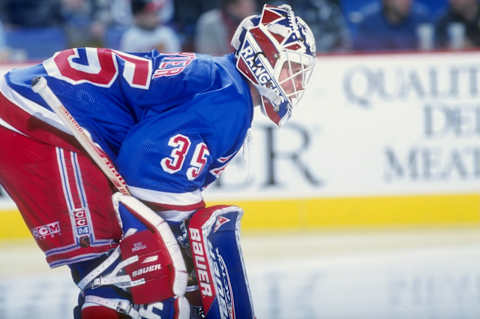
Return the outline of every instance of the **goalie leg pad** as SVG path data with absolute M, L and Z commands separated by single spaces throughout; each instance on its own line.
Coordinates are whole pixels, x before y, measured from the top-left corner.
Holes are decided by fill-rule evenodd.
M 188 226 L 188 230 L 194 266 L 196 273 L 204 311 L 207 319 L 232 319 L 236 318 L 249 319 L 254 318 L 254 314 L 252 301 L 239 240 L 239 234 L 240 220 L 243 212 L 240 208 L 232 206 L 215 206 L 198 210 L 192 217 Z

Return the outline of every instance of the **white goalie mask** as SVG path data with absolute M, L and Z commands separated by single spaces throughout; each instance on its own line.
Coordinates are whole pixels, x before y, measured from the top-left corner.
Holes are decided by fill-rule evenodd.
M 315 64 L 315 40 L 312 32 L 305 22 L 299 17 L 295 16 L 293 11 L 289 5 L 274 6 L 270 5 L 264 5 L 261 15 L 247 17 L 241 22 L 232 39 L 231 43 L 234 48 L 237 59 L 236 67 L 257 89 L 261 97 L 261 111 L 279 126 L 286 122 L 291 116 L 293 108 L 301 99 L 309 81 Z

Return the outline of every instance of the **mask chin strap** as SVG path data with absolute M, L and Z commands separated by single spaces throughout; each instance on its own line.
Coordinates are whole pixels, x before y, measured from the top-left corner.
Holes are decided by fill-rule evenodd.
M 282 100 L 280 96 L 273 90 L 257 84 L 255 84 L 256 89 L 258 90 L 259 94 L 266 98 L 271 102 L 275 109 L 275 111 L 278 111 L 278 105 L 281 104 Z
M 279 108 L 279 106 L 282 102 L 282 98 L 273 90 L 256 84 L 254 86 L 256 87 L 259 93 L 262 97 L 263 98 L 267 98 L 273 106 L 275 111 L 278 112 Z M 290 110 L 289 113 L 281 118 L 279 123 L 277 123 L 278 126 L 282 126 L 285 122 L 287 122 L 290 117 Z M 261 105 L 261 111 L 267 116 L 264 103 L 262 98 Z

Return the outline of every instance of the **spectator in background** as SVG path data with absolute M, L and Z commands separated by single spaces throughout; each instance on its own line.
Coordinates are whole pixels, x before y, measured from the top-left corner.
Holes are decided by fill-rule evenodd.
M 68 42 L 63 27 L 65 22 L 62 13 L 62 0 L 0 0 L 0 13 L 4 22 L 5 32 L 5 39 L 7 46 L 11 49 L 10 59 L 15 61 L 30 60 L 41 60 L 60 50 L 68 48 Z
M 133 19 L 131 7 L 131 0 L 102 0 L 108 2 L 108 4 L 105 15 L 107 23 L 105 23 L 103 42 L 104 46 L 110 48 L 115 49 L 119 49 L 122 36 L 126 31 L 129 28 L 134 24 Z
M 287 3 L 291 5 L 295 12 L 310 26 L 315 37 L 317 53 L 338 52 L 347 51 L 351 49 L 351 39 L 349 31 L 338 0 L 292 0 L 288 1 L 275 1 L 270 3 L 275 4 Z
M 112 24 L 130 26 L 134 24 L 134 19 L 132 13 L 132 0 L 103 0 L 109 2 L 109 7 L 108 11 L 111 25 Z M 162 10 L 158 10 L 158 16 L 160 23 L 166 24 L 170 24 L 172 22 L 174 13 L 174 5 L 173 0 L 159 0 L 159 5 L 161 2 Z
M 174 20 L 176 28 L 179 32 L 182 38 L 182 43 L 183 51 L 195 51 L 194 41 L 196 30 L 197 22 L 201 14 L 213 9 L 218 8 L 220 0 L 191 0 L 187 1 L 183 0 L 174 0 Z
M 435 26 L 436 42 L 437 47 L 442 49 L 446 48 L 455 49 L 478 47 L 480 46 L 480 6 L 477 0 L 450 0 L 449 5 L 445 12 L 438 19 Z
M 168 26 L 161 23 L 159 16 L 159 10 L 162 10 L 165 2 L 160 0 L 131 0 L 131 8 L 134 20 L 134 25 L 126 31 L 121 40 L 120 49 L 124 51 L 134 51 L 138 52 L 156 49 L 161 52 L 179 52 L 181 49 L 180 41 L 176 33 Z
M 9 61 L 11 57 L 10 54 L 11 52 L 7 46 L 5 41 L 5 37 L 4 32 L 3 25 L 0 21 L 0 63 L 7 62 Z
M 105 0 L 62 0 L 62 12 L 65 22 L 65 28 L 68 38 L 70 47 L 80 47 L 87 46 L 98 47 L 103 46 L 103 39 L 108 18 L 108 2 Z
M 230 44 L 230 40 L 240 22 L 246 17 L 255 14 L 257 8 L 255 0 L 220 0 L 220 8 L 211 10 L 206 12 L 201 15 L 197 22 L 195 40 L 195 52 L 219 56 L 234 51 Z
M 358 51 L 404 50 L 414 50 L 419 47 L 419 43 L 417 33 L 420 26 L 429 22 L 428 12 L 426 8 L 413 2 L 415 0 L 379 0 L 379 1 L 365 7 L 362 11 L 362 18 L 356 26 L 353 42 L 353 48 Z
M 108 21 L 104 37 L 104 46 L 114 49 L 120 49 L 121 41 L 124 34 L 135 23 L 132 11 L 131 0 L 101 0 L 108 2 L 108 8 L 107 13 Z M 162 9 L 158 11 L 159 24 L 164 24 L 171 25 L 173 21 L 174 7 L 173 0 L 161 0 L 162 5 Z
M 0 10 L 4 24 L 7 29 L 24 28 L 41 28 L 61 25 L 64 22 L 61 10 L 61 0 L 0 0 L 1 7 Z

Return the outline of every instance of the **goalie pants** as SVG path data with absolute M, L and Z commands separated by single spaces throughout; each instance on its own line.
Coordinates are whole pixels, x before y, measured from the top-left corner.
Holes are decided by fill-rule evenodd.
M 4 96 L 0 94 L 0 182 L 18 207 L 26 224 L 40 248 L 44 251 L 48 264 L 53 267 L 74 263 L 94 258 L 117 246 L 118 241 L 121 236 L 121 230 L 116 217 L 111 199 L 113 191 L 108 180 L 70 135 L 64 133 L 35 118 L 7 100 Z

